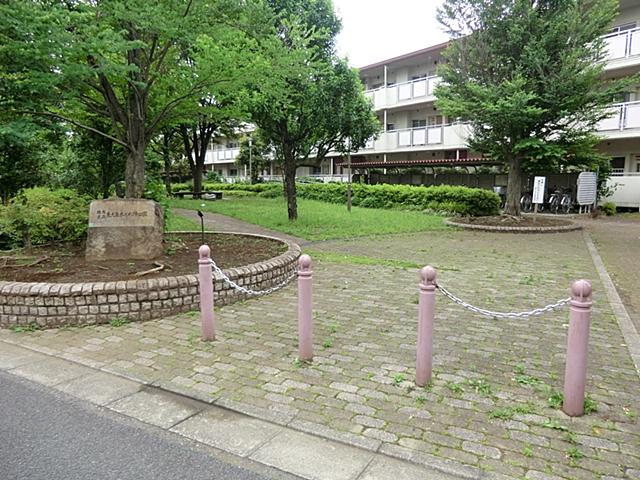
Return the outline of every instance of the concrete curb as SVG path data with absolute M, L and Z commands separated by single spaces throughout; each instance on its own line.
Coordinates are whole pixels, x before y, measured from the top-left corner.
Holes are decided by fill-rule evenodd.
M 471 230 L 496 232 L 505 233 L 558 233 L 579 230 L 583 228 L 581 225 L 576 224 L 560 226 L 538 227 L 522 227 L 502 226 L 480 225 L 461 223 L 447 219 L 446 218 L 445 224 L 455 227 Z
M 91 366 L 6 340 L 0 340 L 0 369 L 9 373 L 63 392 L 86 401 L 234 456 L 274 468 L 291 475 L 311 480 L 388 480 L 391 471 L 398 480 L 430 480 L 483 479 L 496 477 L 475 467 L 401 447 L 381 448 L 380 443 L 366 445 L 344 438 L 336 439 L 290 420 L 291 425 L 271 421 L 238 411 L 231 405 L 215 405 L 95 366 Z
M 625 340 L 627 348 L 634 364 L 636 372 L 640 378 L 640 337 L 619 295 L 599 253 L 588 232 L 584 230 L 583 234 L 585 242 L 590 253 L 595 267 L 606 291 L 607 297 L 616 318 L 618 325 Z

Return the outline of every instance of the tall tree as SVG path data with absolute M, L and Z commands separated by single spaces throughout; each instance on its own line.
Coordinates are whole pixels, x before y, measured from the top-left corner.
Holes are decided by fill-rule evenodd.
M 340 23 L 335 14 L 330 0 L 266 0 L 274 13 L 275 40 L 266 50 L 273 66 L 270 77 L 261 85 L 259 94 L 254 97 L 251 107 L 252 119 L 260 129 L 265 140 L 274 147 L 276 157 L 283 167 L 285 193 L 287 198 L 288 218 L 293 221 L 297 218 L 297 207 L 295 177 L 298 166 L 310 163 L 310 157 L 314 157 L 314 162 L 320 161 L 332 149 L 345 151 L 348 137 L 354 150 L 363 147 L 369 137 L 373 136 L 379 129 L 378 123 L 370 104 L 365 97 L 357 74 L 336 56 L 334 48 L 335 37 L 340 30 Z
M 0 30 L 4 49 L 20 59 L 21 64 L 29 65 L 13 80 L 33 85 L 48 93 L 49 104 L 46 109 L 26 109 L 30 113 L 56 117 L 104 136 L 124 148 L 127 156 L 125 176 L 127 197 L 141 197 L 144 191 L 145 173 L 145 152 L 150 141 L 165 125 L 174 123 L 182 114 L 182 108 L 211 95 L 214 90 L 233 84 L 233 70 L 240 58 L 249 61 L 256 46 L 247 32 L 260 31 L 264 22 L 260 20 L 262 9 L 259 2 L 223 0 L 169 0 L 158 2 L 143 0 L 117 0 L 94 2 L 78 0 L 7 0 L 0 5 Z M 74 115 L 75 111 L 100 115 L 109 121 L 110 132 L 88 126 Z
M 603 158 L 595 150 L 597 139 L 594 134 L 597 123 L 608 115 L 607 108 L 631 81 L 605 81 L 602 76 L 605 56 L 602 35 L 606 33 L 617 13 L 617 0 L 446 0 L 438 12 L 438 19 L 454 39 L 444 54 L 446 60 L 438 70 L 443 80 L 436 92 L 438 108 L 446 115 L 468 121 L 471 127 L 470 147 L 508 165 L 507 204 L 504 212 L 519 216 L 523 170 L 539 166 L 576 164 L 589 166 Z
M 240 108 L 241 100 L 232 94 L 225 99 L 212 98 L 200 101 L 199 108 L 191 114 L 191 122 L 180 124 L 179 129 L 183 143 L 185 156 L 188 162 L 193 182 L 193 188 L 194 198 L 200 198 L 202 186 L 207 149 L 212 139 L 217 136 L 233 136 L 240 124 L 239 119 L 242 115 Z M 238 82 L 238 89 L 245 87 Z M 239 77 L 243 78 L 241 72 L 237 72 Z

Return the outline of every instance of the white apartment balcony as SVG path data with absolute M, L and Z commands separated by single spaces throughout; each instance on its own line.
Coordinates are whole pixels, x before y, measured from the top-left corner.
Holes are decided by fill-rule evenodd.
M 635 102 L 631 102 L 616 104 L 611 107 L 611 116 L 601 121 L 598 126 L 598 130 L 602 135 L 608 139 L 640 137 L 640 101 Z
M 240 152 L 240 148 L 223 148 L 225 149 L 207 150 L 205 158 L 205 164 L 211 164 L 234 163 Z
M 623 68 L 640 63 L 640 28 L 634 28 L 636 29 L 626 30 L 609 34 L 604 37 L 607 53 L 607 64 L 605 69 L 609 70 L 614 69 Z
M 429 150 L 442 149 L 459 149 L 466 148 L 466 140 L 469 134 L 469 129 L 468 125 L 460 123 L 453 124 L 403 129 L 394 130 L 382 133 L 378 139 L 369 141 L 359 153 L 380 153 Z
M 437 85 L 440 81 L 440 77 L 432 76 L 375 89 L 366 91 L 364 95 L 372 100 L 375 110 L 402 106 L 431 101 L 435 100 L 434 92 Z

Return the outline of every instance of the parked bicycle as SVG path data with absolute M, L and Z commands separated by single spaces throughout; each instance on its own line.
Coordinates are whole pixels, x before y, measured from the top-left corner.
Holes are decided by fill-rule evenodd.
M 562 189 L 556 188 L 549 198 L 549 208 L 551 212 L 557 214 L 561 212 L 565 214 L 569 213 L 572 207 L 573 202 L 570 188 Z
M 522 196 L 520 200 L 520 208 L 522 212 L 528 213 L 532 211 L 533 207 L 532 197 L 532 193 L 530 192 L 525 192 Z

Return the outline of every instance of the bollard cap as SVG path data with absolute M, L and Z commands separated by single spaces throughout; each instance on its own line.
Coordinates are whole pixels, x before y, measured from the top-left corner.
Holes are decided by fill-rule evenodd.
M 427 265 L 420 270 L 420 276 L 424 284 L 433 284 L 435 281 L 437 273 L 435 269 L 431 265 Z
M 300 256 L 298 261 L 299 269 L 304 271 L 305 270 L 310 270 L 312 261 L 310 256 L 306 254 L 304 254 Z
M 205 244 L 206 245 L 201 245 L 199 248 L 199 255 L 200 259 L 205 259 L 210 258 L 210 248 L 209 246 Z
M 591 283 L 583 279 L 581 279 L 574 282 L 571 287 L 571 291 L 573 300 L 577 300 L 582 301 L 591 299 L 592 289 Z

